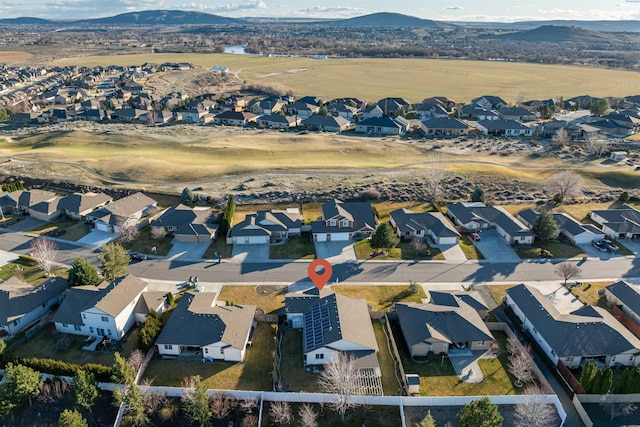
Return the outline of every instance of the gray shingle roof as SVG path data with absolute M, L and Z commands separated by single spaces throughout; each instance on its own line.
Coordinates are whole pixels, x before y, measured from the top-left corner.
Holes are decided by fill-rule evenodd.
M 105 218 L 113 215 L 123 217 L 128 217 L 148 207 L 157 205 L 156 201 L 140 192 L 138 192 L 112 202 L 97 210 L 91 213 L 91 216 L 97 218 Z
M 506 120 L 501 119 L 499 120 L 481 120 L 477 124 L 489 130 L 529 130 L 529 127 L 515 120 L 510 119 Z
M 90 192 L 88 193 L 75 193 L 67 196 L 62 199 L 59 206 L 62 209 L 79 215 L 81 213 L 90 210 L 92 210 L 109 202 L 113 199 L 104 193 L 98 193 Z
M 45 303 L 51 299 L 61 294 L 68 286 L 67 280 L 60 277 L 54 277 L 37 286 L 32 286 L 23 282 L 14 276 L 0 283 L 0 325 L 6 324 L 25 315 L 37 307 Z
M 189 293 L 184 294 L 156 341 L 156 345 L 207 346 L 221 341 L 242 351 L 245 347 L 245 339 L 248 335 L 253 323 L 256 307 L 252 305 L 215 306 L 216 294 L 207 292 L 197 293 Z
M 505 291 L 552 349 L 558 357 L 574 356 L 595 357 L 620 354 L 629 351 L 640 352 L 640 341 L 634 336 L 609 313 L 598 307 L 594 307 L 587 313 L 579 310 L 569 314 L 561 314 L 537 289 L 521 284 Z
M 344 202 L 334 199 L 323 204 L 321 208 L 324 221 L 313 221 L 311 224 L 313 233 L 323 233 L 352 232 L 367 229 L 375 230 L 377 224 L 371 203 L 367 202 Z M 326 220 L 334 219 L 338 221 L 345 219 L 353 222 L 353 227 L 340 227 L 327 225 Z
M 403 208 L 391 212 L 390 215 L 396 225 L 404 235 L 407 231 L 431 230 L 436 237 L 459 237 L 460 235 L 446 217 L 441 212 L 434 212 L 414 213 L 407 209 Z
M 593 213 L 596 214 L 604 219 L 606 226 L 619 233 L 625 232 L 640 233 L 640 211 L 627 205 L 624 205 L 616 209 L 600 210 L 594 210 Z
M 441 118 L 435 118 L 427 120 L 422 121 L 422 124 L 428 129 L 467 129 L 469 128 L 468 124 L 456 118 L 452 117 L 443 117 Z
M 462 222 L 462 224 L 467 224 L 473 221 L 484 222 L 494 225 L 498 225 L 504 230 L 512 236 L 519 235 L 533 235 L 533 233 L 527 229 L 514 218 L 504 211 L 493 206 L 486 206 L 480 203 L 467 203 L 459 202 L 448 206 L 448 211 Z
M 169 208 L 159 217 L 152 223 L 152 226 L 175 227 L 180 227 L 184 225 L 194 223 L 203 224 L 207 224 L 211 222 L 211 218 L 212 212 L 208 210 L 196 210 L 182 204 L 178 204 Z
M 619 281 L 606 287 L 605 289 L 616 297 L 631 311 L 639 316 L 640 316 L 640 289 L 636 286 L 632 286 L 623 281 Z
M 251 236 L 270 235 L 274 232 L 284 232 L 293 229 L 297 229 L 301 228 L 302 222 L 298 212 L 289 212 L 285 210 L 263 210 L 253 214 L 246 215 L 245 219 L 241 222 L 232 227 L 231 235 L 236 237 L 243 236 Z

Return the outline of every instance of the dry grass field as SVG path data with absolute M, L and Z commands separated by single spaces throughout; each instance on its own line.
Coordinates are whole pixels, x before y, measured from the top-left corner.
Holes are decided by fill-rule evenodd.
M 520 94 L 526 99 L 537 99 L 562 96 L 566 99 L 575 96 L 588 94 L 594 96 L 620 96 L 640 92 L 640 82 L 635 72 L 618 70 L 572 66 L 481 61 L 417 59 L 386 59 L 368 58 L 315 60 L 304 58 L 269 57 L 246 55 L 212 54 L 139 54 L 126 55 L 73 57 L 54 61 L 54 65 L 129 65 L 150 62 L 190 62 L 196 65 L 208 68 L 214 65 L 227 66 L 241 78 L 249 83 L 257 83 L 275 87 L 298 94 L 307 94 L 330 98 L 352 96 L 367 100 L 375 100 L 387 96 L 404 97 L 413 102 L 417 102 L 428 96 L 446 95 L 460 102 L 466 102 L 478 96 L 489 94 L 501 96 L 509 102 L 514 102 Z
M 13 51 L 0 51 L 0 63 L 7 64 L 24 61 L 33 57 L 33 54 L 27 52 Z

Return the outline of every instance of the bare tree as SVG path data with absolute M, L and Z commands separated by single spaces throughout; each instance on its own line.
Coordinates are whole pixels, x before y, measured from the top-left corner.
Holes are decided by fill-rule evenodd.
M 138 372 L 142 365 L 144 361 L 145 355 L 143 351 L 139 349 L 135 349 L 137 350 L 132 351 L 127 360 L 128 363 L 136 373 Z
M 323 392 L 336 395 L 336 400 L 329 404 L 341 415 L 343 421 L 347 410 L 358 405 L 352 400 L 357 391 L 356 379 L 358 376 L 358 369 L 357 369 L 354 356 L 345 354 L 340 352 L 333 361 L 324 365 L 324 371 L 321 373 L 318 381 L 320 388 Z
M 632 402 L 609 402 L 606 395 L 602 397 L 600 405 L 609 415 L 611 420 L 621 416 L 627 416 L 633 413 L 637 410 L 637 406 Z
M 49 277 L 55 265 L 55 260 L 57 253 L 57 245 L 53 240 L 43 237 L 38 237 L 32 241 L 30 254 L 34 259 L 38 267 Z
M 519 352 L 521 345 L 517 337 L 513 336 L 508 338 L 506 344 L 507 350 L 510 355 L 510 357 L 515 355 Z
M 427 248 L 428 246 L 424 238 L 414 237 L 412 239 L 412 245 L 416 252 L 421 253 L 426 253 Z
M 567 281 L 577 276 L 581 273 L 581 269 L 577 265 L 570 263 L 565 262 L 558 265 L 554 271 L 559 276 L 564 279 L 564 286 L 567 287 Z
M 167 230 L 163 227 L 151 227 L 151 237 L 154 239 L 158 240 L 164 238 L 167 234 Z
M 557 415 L 553 406 L 547 403 L 540 389 L 534 386 L 529 386 L 524 393 L 528 396 L 524 401 L 516 404 L 514 411 L 514 425 L 517 427 L 544 427 L 552 425 L 557 425 Z
M 518 387 L 522 387 L 523 383 L 527 383 L 533 379 L 532 369 L 533 367 L 533 361 L 529 349 L 526 348 L 519 351 L 512 356 L 508 364 L 509 373 L 516 377 L 515 385 Z
M 210 403 L 210 410 L 214 418 L 218 419 L 222 419 L 229 415 L 233 409 L 235 405 L 234 399 L 230 398 L 223 393 L 215 393 L 211 396 Z
M 570 137 L 568 133 L 565 128 L 560 128 L 553 136 L 551 141 L 553 145 L 560 147 L 566 145 L 570 142 Z
M 580 195 L 583 181 L 581 176 L 571 171 L 567 171 L 561 172 L 550 177 L 547 186 L 549 192 L 555 195 L 559 195 L 562 200 L 569 198 L 574 198 Z
M 246 413 L 248 414 L 252 413 L 254 409 L 258 406 L 260 400 L 256 397 L 248 397 L 244 399 L 239 401 L 239 405 L 242 410 Z
M 142 401 L 146 409 L 146 412 L 150 415 L 157 413 L 159 413 L 161 409 L 166 407 L 169 401 L 166 392 L 156 392 L 148 391 L 142 395 Z M 153 379 L 144 378 L 146 379 L 141 380 L 140 385 L 143 387 L 152 387 Z
M 318 427 L 317 417 L 318 419 L 318 414 L 310 405 L 305 403 L 300 407 L 298 411 L 298 415 L 300 422 L 303 427 Z
M 603 157 L 605 153 L 609 150 L 608 143 L 602 140 L 597 140 L 591 136 L 587 141 L 586 147 L 588 152 L 595 155 L 598 158 Z
M 258 421 L 259 423 L 258 417 L 252 414 L 249 414 L 244 417 L 241 423 L 241 427 L 255 427 L 259 426 Z
M 438 152 L 434 152 L 429 165 L 426 170 L 424 175 L 425 179 L 425 185 L 427 194 L 434 203 L 438 198 L 440 196 L 442 184 L 448 175 L 442 155 Z
M 124 243 L 133 241 L 138 237 L 139 233 L 137 221 L 133 220 L 129 218 L 118 217 L 117 222 L 116 220 L 117 225 L 120 230 L 120 235 L 119 240 Z
M 269 410 L 269 414 L 273 422 L 279 424 L 288 424 L 293 420 L 293 416 L 289 402 L 281 401 L 274 401 L 270 403 Z

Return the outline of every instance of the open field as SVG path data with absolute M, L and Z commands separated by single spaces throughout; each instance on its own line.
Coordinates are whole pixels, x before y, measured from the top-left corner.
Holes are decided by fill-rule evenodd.
M 275 87 L 298 94 L 313 95 L 330 98 L 352 96 L 367 100 L 374 100 L 387 96 L 404 97 L 413 102 L 417 102 L 428 96 L 444 95 L 461 102 L 487 94 L 502 96 L 509 102 L 514 102 L 520 93 L 527 99 L 541 99 L 560 96 L 567 98 L 588 93 L 593 96 L 621 96 L 640 91 L 640 83 L 635 72 L 574 66 L 480 61 L 417 59 L 382 59 L 370 58 L 313 60 L 306 58 L 267 57 L 248 55 L 202 54 L 143 54 L 135 55 L 91 56 L 68 58 L 55 61 L 54 65 L 130 65 L 146 63 L 185 62 L 208 68 L 214 65 L 226 66 L 248 83 L 256 83 Z
M 7 64 L 25 61 L 34 56 L 32 54 L 27 52 L 15 51 L 0 51 L 0 63 Z

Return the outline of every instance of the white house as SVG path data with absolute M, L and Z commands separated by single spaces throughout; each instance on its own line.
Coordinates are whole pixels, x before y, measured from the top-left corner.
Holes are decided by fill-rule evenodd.
M 479 131 L 486 135 L 499 136 L 533 136 L 533 130 L 527 126 L 515 120 L 508 120 L 500 119 L 498 120 L 482 120 L 477 122 L 476 127 Z
M 298 208 L 289 208 L 285 210 L 265 210 L 259 211 L 255 214 L 246 215 L 245 219 L 241 222 L 232 227 L 227 236 L 227 244 L 267 244 L 273 241 L 281 240 L 285 240 L 292 236 L 299 236 L 301 233 L 302 222 L 299 210 Z
M 68 282 L 60 277 L 54 277 L 37 286 L 33 286 L 25 283 L 14 276 L 0 283 L 0 335 L 13 335 L 25 329 L 36 322 L 51 311 L 53 307 L 59 304 L 63 297 L 63 292 L 68 286 Z
M 204 360 L 221 360 L 233 362 L 242 362 L 245 357 L 247 347 L 251 333 L 255 325 L 255 317 L 256 306 L 250 305 L 219 306 L 216 304 L 217 294 L 209 292 L 189 293 L 183 295 L 174 311 L 155 342 L 159 353 L 162 357 L 178 357 L 184 352 L 194 353 L 199 352 Z
M 82 286 L 74 287 L 69 290 L 52 321 L 59 332 L 87 336 L 104 336 L 119 341 L 136 321 L 136 308 L 145 309 L 138 304 L 143 292 L 147 291 L 147 283 L 133 275 L 129 274 L 120 277 L 109 283 L 104 282 L 97 286 Z
M 414 213 L 407 209 L 403 208 L 394 211 L 390 213 L 390 223 L 400 239 L 410 239 L 414 237 L 422 238 L 429 237 L 438 245 L 456 245 L 459 241 L 460 235 L 447 218 L 441 212 L 434 212 Z
M 594 210 L 591 214 L 591 219 L 602 227 L 602 231 L 607 235 L 615 239 L 640 239 L 640 211 L 628 205 L 624 205 L 618 208 L 605 210 Z
M 88 192 L 86 193 L 74 193 L 63 198 L 60 202 L 60 207 L 66 216 L 75 220 L 84 220 L 87 214 L 88 214 L 112 201 L 111 197 L 103 193 Z
M 314 241 L 342 241 L 368 237 L 374 232 L 378 224 L 378 221 L 373 211 L 371 204 L 367 202 L 344 202 L 335 199 L 321 205 L 323 221 L 313 221 L 311 224 L 312 233 Z
M 137 225 L 140 219 L 149 214 L 149 213 L 158 206 L 156 201 L 140 192 L 133 194 L 109 203 L 98 209 L 87 214 L 86 219 L 94 224 L 95 228 L 101 231 L 106 231 L 114 233 L 119 233 L 120 229 L 123 225 L 133 223 Z
M 613 304 L 618 305 L 625 314 L 638 325 L 640 325 L 640 288 L 623 281 L 619 281 L 604 288 L 604 291 L 606 299 Z
M 505 304 L 520 321 L 522 326 L 540 346 L 549 359 L 556 365 L 560 361 L 568 367 L 578 367 L 584 360 L 602 360 L 608 365 L 637 366 L 640 362 L 640 340 L 616 320 L 608 311 L 596 306 L 584 306 L 570 313 L 561 313 L 538 289 L 521 284 L 506 290 Z
M 554 213 L 552 216 L 558 227 L 558 233 L 566 238 L 574 244 L 589 244 L 595 240 L 604 240 L 605 234 L 596 227 L 590 224 L 582 224 L 565 213 Z M 526 225 L 530 228 L 533 228 L 537 218 L 541 214 L 531 209 L 527 209 L 518 213 L 518 218 Z

